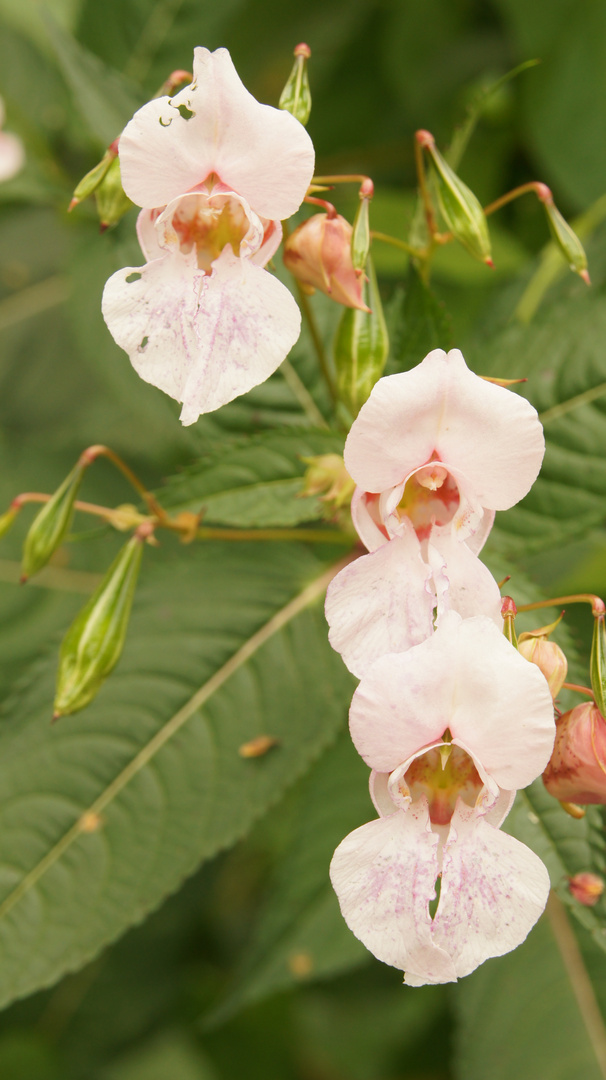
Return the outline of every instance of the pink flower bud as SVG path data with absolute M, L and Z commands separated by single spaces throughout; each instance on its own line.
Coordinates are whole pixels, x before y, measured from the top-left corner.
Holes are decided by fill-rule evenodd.
M 556 643 L 544 638 L 530 636 L 526 638 L 519 637 L 518 651 L 529 661 L 538 666 L 548 683 L 552 696 L 555 700 L 566 679 L 568 667 L 567 659 L 562 649 Z
M 581 872 L 569 878 L 569 884 L 570 892 L 576 900 L 585 906 L 594 906 L 601 896 L 605 888 L 605 884 L 602 878 L 590 872 Z
M 546 788 L 557 800 L 579 804 L 606 804 L 606 722 L 596 706 L 591 701 L 577 706 L 560 717 L 556 722 L 556 737 L 551 759 L 543 775 Z
M 301 224 L 286 241 L 283 254 L 284 264 L 302 284 L 321 290 L 338 303 L 348 307 L 369 311 L 363 300 L 363 279 L 355 273 L 351 255 L 352 227 L 342 216 L 321 213 L 314 215 Z

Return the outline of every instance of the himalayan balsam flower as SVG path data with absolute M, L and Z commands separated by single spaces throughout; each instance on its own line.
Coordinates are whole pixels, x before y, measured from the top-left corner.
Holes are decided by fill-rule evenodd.
M 138 220 L 138 236 L 146 261 L 144 266 L 123 268 L 110 278 L 104 290 L 103 313 L 109 329 L 141 377 L 183 403 L 181 421 L 191 425 L 201 413 L 214 410 L 265 380 L 282 362 L 300 333 L 300 312 L 289 290 L 263 267 L 279 247 L 282 234 L 280 222 L 298 210 L 314 171 L 313 145 L 301 124 L 288 113 L 257 102 L 243 86 L 226 50 L 194 50 L 194 81 L 174 97 L 153 99 L 135 114 L 120 138 L 119 155 L 124 190 L 132 201 L 143 208 Z
M 561 801 L 579 804 L 606 804 L 606 721 L 593 702 L 584 702 L 562 715 L 557 721 L 555 745 L 552 756 L 543 777 L 544 783 L 549 793 Z
M 25 162 L 25 154 L 23 144 L 17 136 L 8 132 L 0 131 L 0 182 L 9 180 L 21 171 Z M 5 117 L 4 101 L 0 97 L 0 129 L 3 125 Z
M 345 447 L 345 465 L 357 485 L 352 502 L 352 517 L 359 535 L 370 552 L 347 567 L 330 584 L 326 606 L 331 643 L 354 674 L 360 676 L 368 664 L 386 652 L 400 652 L 421 642 L 432 633 L 434 612 L 452 608 L 464 617 L 486 613 L 501 627 L 499 590 L 492 576 L 477 556 L 492 526 L 495 511 L 510 508 L 528 492 L 538 473 L 544 452 L 544 439 L 536 411 L 525 399 L 470 372 L 459 350 L 434 350 L 412 371 L 386 377 L 378 381 L 351 428 Z
M 544 865 L 530 849 L 498 829 L 512 804 L 516 788 L 528 785 L 543 769 L 554 740 L 553 704 L 546 682 L 536 667 L 525 662 L 486 616 L 462 620 L 452 611 L 432 638 L 404 653 L 383 656 L 367 670 L 353 698 L 349 724 L 354 744 L 371 770 L 371 793 L 379 818 L 353 831 L 338 847 L 331 863 L 331 879 L 349 929 L 381 960 L 404 971 L 407 985 L 449 982 L 469 973 L 486 959 L 510 951 L 524 940 L 545 906 L 550 882 Z M 438 907 L 433 918 L 428 909 L 441 879 Z

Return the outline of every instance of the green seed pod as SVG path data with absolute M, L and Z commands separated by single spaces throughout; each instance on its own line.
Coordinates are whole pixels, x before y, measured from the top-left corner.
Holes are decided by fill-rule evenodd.
M 606 713 L 606 629 L 604 613 L 594 614 L 594 627 L 590 660 L 590 675 L 591 685 L 597 708 L 603 717 Z
M 311 51 L 306 44 L 302 43 L 294 49 L 295 62 L 290 75 L 279 99 L 279 108 L 289 112 L 302 124 L 306 125 L 310 115 L 312 103 L 307 68 L 307 62 L 311 55 Z
M 424 143 L 433 164 L 433 178 L 440 211 L 449 229 L 457 240 L 477 259 L 492 266 L 491 248 L 486 217 L 476 196 L 457 175 L 437 149 L 433 140 Z
M 545 208 L 550 231 L 555 242 L 561 251 L 572 271 L 580 275 L 586 283 L 590 283 L 586 253 L 578 237 L 552 201 L 541 200 Z
M 75 503 L 83 475 L 88 462 L 80 460 L 68 475 L 64 481 L 38 513 L 29 530 L 24 543 L 21 580 L 23 583 L 45 566 L 63 541 L 72 521 Z
M 502 601 L 501 612 L 504 622 L 503 631 L 504 635 L 511 644 L 517 649 L 518 643 L 515 628 L 515 618 L 517 614 L 517 608 L 514 601 L 511 597 L 505 596 Z
M 370 248 L 369 203 L 374 193 L 374 187 L 372 182 L 368 177 L 362 184 L 360 190 L 360 202 L 353 226 L 351 249 L 352 263 L 355 271 L 361 273 L 365 267 Z
M 98 215 L 101 223 L 102 231 L 116 224 L 133 205 L 131 201 L 124 192 L 122 185 L 119 158 L 115 157 L 111 163 L 102 181 L 96 189 L 95 194 Z
M 73 197 L 70 206 L 70 210 L 74 208 L 77 204 L 93 194 L 97 189 L 106 175 L 112 163 L 116 158 L 116 152 L 111 147 L 105 153 L 101 161 L 80 180 L 73 193 Z
M 341 317 L 334 345 L 334 356 L 337 374 L 337 388 L 339 398 L 354 418 L 370 394 L 373 387 L 383 373 L 389 350 L 389 339 L 373 264 L 369 257 L 367 265 L 368 282 L 365 290 L 369 311 L 347 308 Z
M 69 628 L 61 646 L 54 711 L 54 718 L 73 713 L 85 707 L 96 695 L 104 681 L 116 665 L 122 652 L 142 556 L 143 544 L 148 532 L 144 529 L 139 529 L 117 555 L 100 585 Z

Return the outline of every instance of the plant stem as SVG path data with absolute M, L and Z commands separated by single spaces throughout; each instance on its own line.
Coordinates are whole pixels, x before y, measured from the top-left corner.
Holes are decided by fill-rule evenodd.
M 329 426 L 315 402 L 312 396 L 289 360 L 285 359 L 282 363 L 279 369 L 289 387 L 299 402 L 312 424 L 320 428 L 329 429 Z
M 417 258 L 422 259 L 427 256 L 427 252 L 415 248 L 404 241 L 378 231 L 372 230 L 370 234 L 372 239 L 389 244 L 402 250 L 411 256 Z
M 518 187 L 500 197 L 483 209 L 484 214 L 488 216 L 507 204 L 519 197 L 527 193 L 532 192 L 540 199 L 537 189 L 546 187 L 535 181 L 531 181 Z
M 566 682 L 562 684 L 562 688 L 584 694 L 594 700 L 595 700 L 593 692 L 590 688 L 577 684 Z
M 576 594 L 559 597 L 518 606 L 517 608 L 518 612 L 524 612 L 541 608 L 559 606 L 563 604 L 578 603 L 582 602 L 591 604 L 592 608 L 592 613 L 596 616 L 603 615 L 606 609 L 603 601 L 595 595 L 591 594 L 581 594 Z
M 318 185 L 341 183 L 347 183 L 351 182 L 356 183 L 362 183 L 370 178 L 361 174 L 345 174 L 343 175 L 336 175 L 313 177 L 311 183 L 314 185 L 320 184 Z
M 132 486 L 138 493 L 146 504 L 150 513 L 157 517 L 160 523 L 164 523 L 167 517 L 165 512 L 153 495 L 149 492 L 130 468 L 116 453 L 106 446 L 98 444 L 90 447 L 82 453 L 80 460 L 86 464 L 90 464 L 100 456 L 104 456 L 114 464 L 123 474 Z
M 299 304 L 307 324 L 321 370 L 334 405 L 338 402 L 336 388 L 329 367 L 322 339 L 318 329 L 308 297 L 297 280 L 296 284 Z

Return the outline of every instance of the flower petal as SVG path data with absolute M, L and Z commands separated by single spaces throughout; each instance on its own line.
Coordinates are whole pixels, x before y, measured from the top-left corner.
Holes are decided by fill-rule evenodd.
M 488 569 L 469 548 L 466 542 L 458 541 L 450 530 L 445 529 L 433 530 L 428 546 L 427 558 L 433 568 L 437 594 L 440 599 L 438 605 L 438 626 L 444 610 L 454 610 L 464 619 L 481 614 L 490 617 L 498 628 L 502 630 L 501 604 L 502 600 L 498 584 Z
M 228 245 L 214 264 L 210 278 L 195 266 L 195 255 L 169 254 L 138 269 L 127 268 L 114 274 L 106 284 L 103 300 L 103 314 L 116 342 L 124 348 L 141 377 L 183 403 L 182 422 L 191 425 L 201 413 L 212 411 L 265 380 L 278 367 L 298 337 L 300 329 L 300 312 L 291 294 L 277 279 L 248 260 L 236 258 Z
M 447 982 L 456 980 L 455 971 L 446 949 L 434 946 L 428 904 L 435 896 L 435 883 L 439 870 L 437 854 L 438 836 L 431 832 L 426 801 L 421 800 L 406 812 L 401 811 L 362 826 L 347 836 L 336 850 L 331 863 L 330 876 L 345 920 L 352 931 L 379 960 L 406 971 L 406 981 L 411 977 L 426 982 Z
M 433 941 L 451 954 L 457 977 L 465 976 L 490 957 L 502 955 L 521 944 L 544 909 L 550 888 L 549 876 L 543 863 L 531 850 L 509 835 L 494 828 L 460 801 L 452 818 L 450 835 L 444 850 L 440 901 L 433 925 Z
M 525 399 L 510 391 L 481 379 L 468 369 L 460 351 L 433 350 L 414 370 L 382 378 L 376 385 L 353 425 L 345 446 L 346 467 L 358 485 L 367 491 L 378 492 L 395 486 L 415 468 L 429 461 L 434 454 L 442 461 L 465 474 L 482 506 L 495 510 L 509 508 L 527 493 L 538 474 L 544 451 L 542 429 L 535 410 Z
M 303 126 L 288 112 L 258 103 L 242 84 L 226 48 L 213 52 L 197 47 L 194 53 L 194 82 L 172 98 L 163 97 L 151 100 L 137 112 L 121 136 L 119 149 L 122 178 L 125 191 L 136 204 L 149 209 L 164 205 L 202 183 L 214 172 L 224 184 L 243 196 L 258 215 L 271 219 L 286 219 L 298 209 L 313 175 L 314 161 L 313 145 Z
M 326 600 L 326 617 L 330 627 L 329 640 L 333 648 L 340 653 L 350 671 L 359 678 L 368 665 L 384 654 L 404 651 L 424 640 L 433 632 L 432 615 L 435 599 L 428 585 L 432 570 L 421 558 L 419 541 L 414 534 L 392 540 L 371 554 L 362 556 L 342 570 L 329 585 Z

